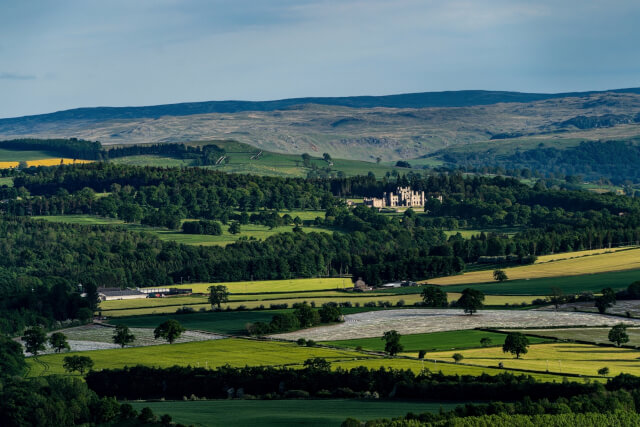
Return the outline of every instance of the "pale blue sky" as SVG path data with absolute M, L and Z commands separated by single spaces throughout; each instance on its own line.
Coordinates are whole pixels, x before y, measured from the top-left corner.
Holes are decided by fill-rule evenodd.
M 236 99 L 261 100 L 308 96 L 374 95 L 443 90 L 476 89 L 558 92 L 640 86 L 640 1 L 605 0 L 439 0 L 261 0 L 0 0 L 0 117 L 12 117 L 78 107 L 146 105 L 193 101 Z

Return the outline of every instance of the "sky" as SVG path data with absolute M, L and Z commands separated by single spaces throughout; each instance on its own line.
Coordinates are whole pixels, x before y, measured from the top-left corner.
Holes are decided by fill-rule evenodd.
M 312 96 L 382 95 L 400 93 L 472 89 L 556 92 L 640 87 L 640 0 L 623 0 L 261 0 L 0 0 L 0 117 L 15 117 L 80 107 L 149 105 L 212 100 L 265 100 Z

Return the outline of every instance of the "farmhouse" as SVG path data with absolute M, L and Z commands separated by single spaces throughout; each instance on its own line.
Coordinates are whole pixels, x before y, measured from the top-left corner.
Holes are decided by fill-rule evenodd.
M 149 296 L 145 293 L 141 292 L 137 290 L 130 289 L 110 288 L 98 288 L 97 292 L 100 300 L 103 301 L 115 300 L 136 299 L 146 298 Z

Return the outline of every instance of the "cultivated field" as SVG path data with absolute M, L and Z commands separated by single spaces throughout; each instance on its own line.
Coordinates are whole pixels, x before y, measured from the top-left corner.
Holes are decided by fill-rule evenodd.
M 561 260 L 550 262 L 537 263 L 532 265 L 505 268 L 504 270 L 510 280 L 519 279 L 552 278 L 636 269 L 640 268 L 640 248 L 621 251 Z M 468 284 L 493 282 L 492 269 L 482 271 L 475 271 L 458 275 L 427 280 L 429 284 L 445 285 Z
M 635 317 L 640 316 L 640 300 L 621 300 L 616 302 L 613 306 L 607 309 L 607 313 L 625 316 L 628 314 Z M 579 302 L 560 305 L 558 310 L 563 311 L 573 311 L 598 312 L 593 301 L 589 302 Z M 541 309 L 551 310 L 553 307 L 546 307 Z
M 488 338 L 492 340 L 491 346 L 501 346 L 504 342 L 506 334 L 500 333 L 475 330 L 458 330 L 460 331 L 438 332 L 422 334 L 404 335 L 400 338 L 400 343 L 404 346 L 403 353 L 416 357 L 419 350 L 434 351 L 438 351 L 456 349 L 464 349 L 481 347 L 480 340 L 484 338 Z M 322 342 L 324 344 L 335 345 L 341 347 L 355 348 L 360 347 L 365 350 L 380 351 L 384 351 L 385 342 L 379 337 L 369 338 Z M 535 343 L 547 342 L 545 339 L 531 337 L 530 342 Z
M 501 283 L 497 282 L 478 284 L 474 284 L 472 287 L 482 291 L 486 294 L 532 295 L 546 296 L 550 295 L 552 287 L 557 287 L 563 290 L 564 294 L 578 294 L 582 292 L 588 291 L 596 293 L 607 287 L 615 289 L 621 289 L 626 288 L 631 283 L 640 279 L 640 270 L 626 270 L 628 271 L 609 272 L 597 274 L 589 274 L 573 276 L 532 279 L 509 280 Z M 447 285 L 444 290 L 451 292 L 460 292 L 465 288 L 470 287 L 467 283 L 462 285 Z
M 56 157 L 49 157 L 47 158 L 31 159 L 26 161 L 28 167 L 35 166 L 54 166 L 64 164 L 78 164 L 89 163 L 92 161 L 86 160 L 76 159 Z M 10 161 L 4 161 L 5 157 L 0 154 L 0 158 L 3 159 L 0 163 L 0 169 L 15 168 L 19 166 L 20 162 L 26 160 Z M 31 157 L 26 155 L 25 158 Z M 3 150 L 5 152 L 9 150 Z
M 148 232 L 157 235 L 161 240 L 168 241 L 174 241 L 178 243 L 193 245 L 212 246 L 223 246 L 234 242 L 244 237 L 262 240 L 279 233 L 290 232 L 293 230 L 294 226 L 283 226 L 270 229 L 267 226 L 255 224 L 241 225 L 241 232 L 235 235 L 228 232 L 229 225 L 222 225 L 223 234 L 216 236 L 212 235 L 192 234 L 187 234 L 177 230 L 170 230 L 165 228 L 144 226 L 139 224 L 130 224 L 118 219 L 112 218 L 99 217 L 90 215 L 56 215 L 54 216 L 35 216 L 32 218 L 56 222 L 93 225 L 118 225 L 126 227 L 130 231 Z M 318 232 L 333 233 L 334 231 L 330 229 L 319 227 L 311 227 L 305 226 L 301 228 L 305 232 Z
M 214 340 L 178 344 L 91 351 L 82 354 L 91 357 L 95 364 L 94 369 L 112 369 L 126 366 L 143 365 L 159 367 L 182 366 L 218 367 L 228 364 L 235 367 L 254 366 L 280 366 L 302 364 L 307 358 L 322 357 L 330 361 L 370 357 L 367 355 L 349 350 L 331 349 L 316 347 L 303 347 L 293 343 L 273 342 L 234 338 Z M 51 354 L 38 357 L 38 361 L 29 357 L 30 376 L 37 376 L 44 373 L 49 374 L 64 373 L 63 358 L 71 353 L 62 354 Z
M 597 344 L 599 343 L 612 344 L 608 339 L 608 334 L 611 328 L 567 328 L 565 329 L 524 329 L 518 331 L 527 334 L 528 333 L 551 338 L 556 338 L 560 340 L 593 342 Z M 640 329 L 632 327 L 627 329 L 627 333 L 630 339 L 626 345 L 635 346 L 640 346 Z
M 483 310 L 472 316 L 464 315 L 463 310 L 445 309 L 408 309 L 404 310 L 389 310 L 354 314 L 345 316 L 345 322 L 340 324 L 308 329 L 274 336 L 294 340 L 300 338 L 312 339 L 318 341 L 343 340 L 359 338 L 380 337 L 384 331 L 395 329 L 402 334 L 410 334 L 471 329 L 483 327 L 498 328 L 516 328 L 525 325 L 530 327 L 569 326 L 596 326 L 613 325 L 621 322 L 634 325 L 640 325 L 640 319 L 623 319 L 616 317 L 585 313 L 576 313 L 524 310 Z
M 265 322 L 269 322 L 275 314 L 287 312 L 283 310 L 268 310 L 264 311 L 219 312 L 208 312 L 178 315 L 157 315 L 130 317 L 121 317 L 112 319 L 108 322 L 114 325 L 123 324 L 130 327 L 145 328 L 154 328 L 163 322 L 169 319 L 177 319 L 186 329 L 226 334 L 242 334 L 246 333 L 246 324 L 260 321 Z
M 349 278 L 314 278 L 312 279 L 297 279 L 258 281 L 231 282 L 213 283 L 196 283 L 171 286 L 174 287 L 192 289 L 194 293 L 208 293 L 208 288 L 213 285 L 225 285 L 231 293 L 238 294 L 259 294 L 273 292 L 291 292 L 308 291 L 331 290 L 341 289 L 353 286 Z
M 458 404 L 449 402 L 445 403 L 420 402 L 322 399 L 323 400 L 222 400 L 147 402 L 130 402 L 137 411 L 148 406 L 157 414 L 171 414 L 173 421 L 188 425 L 230 425 L 241 427 L 297 425 L 312 426 L 332 426 L 339 427 L 346 418 L 353 417 L 362 420 L 403 416 L 410 412 L 419 413 L 451 410 Z
M 503 353 L 501 348 L 472 349 L 459 351 L 464 357 L 463 363 L 484 366 L 496 367 L 501 362 L 505 368 L 541 371 L 547 371 L 562 374 L 597 375 L 597 370 L 604 367 L 609 367 L 611 377 L 623 373 L 640 375 L 640 353 L 636 350 L 580 344 L 562 343 L 555 344 L 538 344 L 530 346 L 527 354 L 518 359 L 509 353 Z M 444 360 L 452 360 L 452 351 L 441 352 L 429 354 L 429 358 Z

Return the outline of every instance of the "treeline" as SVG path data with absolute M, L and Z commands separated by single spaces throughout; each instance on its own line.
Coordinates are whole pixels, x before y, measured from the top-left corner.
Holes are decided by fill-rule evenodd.
M 492 150 L 481 152 L 446 152 L 442 154 L 442 159 L 450 164 L 468 171 L 482 171 L 486 166 L 499 167 L 502 171 L 515 170 L 524 170 L 535 171 L 545 177 L 554 178 L 569 176 L 581 175 L 590 180 L 594 180 L 605 177 L 615 184 L 624 184 L 628 182 L 640 183 L 640 172 L 636 166 L 640 160 L 640 147 L 636 141 L 617 141 L 583 141 L 578 146 L 562 149 L 541 146 L 535 149 L 518 151 L 509 155 L 498 155 Z
M 100 143 L 75 138 L 65 139 L 30 139 L 17 139 L 0 141 L 0 148 L 4 149 L 21 151 L 28 150 L 45 151 L 57 154 L 63 157 L 76 159 L 97 160 L 101 160 L 105 158 L 103 149 Z
M 425 400 L 519 400 L 529 397 L 533 400 L 566 398 L 602 391 L 604 387 L 598 383 L 569 382 L 561 383 L 539 382 L 529 376 L 506 373 L 497 375 L 465 376 L 449 376 L 439 373 L 425 372 L 417 375 L 410 370 L 398 370 L 390 368 L 369 369 L 363 366 L 347 370 L 341 368 L 331 369 L 328 361 L 311 359 L 305 363 L 306 369 L 263 367 L 232 368 L 228 366 L 212 369 L 185 367 L 157 368 L 138 366 L 112 370 L 91 371 L 85 378 L 89 387 L 101 396 L 113 396 L 119 399 L 156 399 L 161 398 L 178 400 L 190 395 L 212 399 L 227 398 L 229 389 L 243 389 L 245 394 L 269 398 L 276 398 L 291 390 L 305 391 L 309 396 L 332 397 L 355 397 L 365 392 L 374 393 L 387 398 Z

